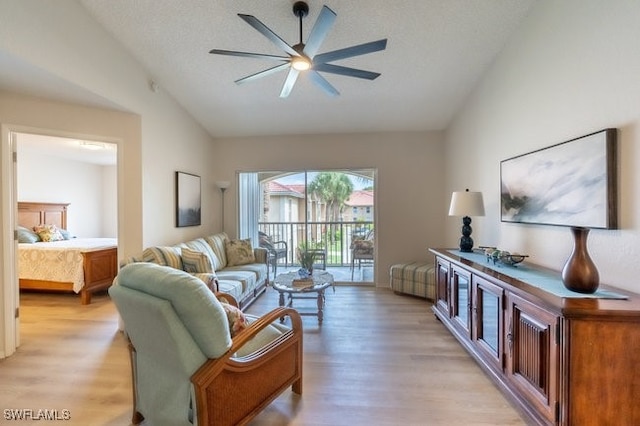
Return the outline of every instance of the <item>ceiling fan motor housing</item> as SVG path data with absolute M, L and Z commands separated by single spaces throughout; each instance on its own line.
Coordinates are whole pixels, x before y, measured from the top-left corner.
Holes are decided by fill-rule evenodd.
M 307 16 L 309 11 L 309 8 L 307 3 L 303 1 L 297 1 L 293 6 L 293 12 L 296 17 L 303 18 Z

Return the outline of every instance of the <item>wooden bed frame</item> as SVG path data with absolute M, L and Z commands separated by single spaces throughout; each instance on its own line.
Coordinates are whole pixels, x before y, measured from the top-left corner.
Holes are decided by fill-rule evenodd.
M 85 284 L 80 293 L 80 300 L 83 305 L 90 304 L 92 293 L 109 288 L 118 272 L 117 247 L 83 253 L 84 263 L 83 267 L 84 271 Z M 67 211 L 68 203 L 18 202 L 18 224 L 29 229 L 40 224 L 54 224 L 60 228 L 67 229 Z M 73 283 L 39 280 L 19 279 L 20 290 L 60 291 L 73 292 Z

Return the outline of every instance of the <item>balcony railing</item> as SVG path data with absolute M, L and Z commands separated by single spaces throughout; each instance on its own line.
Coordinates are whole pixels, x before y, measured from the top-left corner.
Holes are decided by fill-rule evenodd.
M 288 249 L 286 264 L 290 265 L 297 264 L 296 250 L 305 240 L 310 248 L 324 249 L 326 256 L 326 267 L 335 267 L 351 266 L 352 255 L 350 247 L 354 238 L 364 238 L 373 228 L 373 222 L 259 222 L 259 230 L 270 236 L 273 241 L 286 241 Z M 281 258 L 280 262 L 284 264 L 285 260 Z

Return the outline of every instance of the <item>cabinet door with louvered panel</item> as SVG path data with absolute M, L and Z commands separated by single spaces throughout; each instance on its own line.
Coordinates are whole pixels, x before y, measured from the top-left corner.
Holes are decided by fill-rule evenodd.
M 558 334 L 559 317 L 552 313 L 512 293 L 507 292 L 507 303 L 505 335 L 506 353 L 506 377 L 533 409 L 544 415 L 547 421 L 554 423 L 558 420 L 558 359 L 559 355 Z

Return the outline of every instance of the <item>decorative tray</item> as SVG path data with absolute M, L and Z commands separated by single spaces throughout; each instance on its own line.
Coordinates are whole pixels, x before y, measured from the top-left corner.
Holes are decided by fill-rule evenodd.
M 529 255 L 524 255 L 516 253 L 511 253 L 507 251 L 498 249 L 494 247 L 481 247 L 483 250 L 487 258 L 487 261 L 493 261 L 494 264 L 499 261 L 507 265 L 514 266 L 522 262 Z

